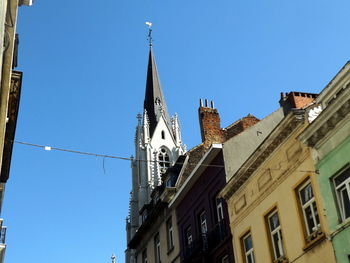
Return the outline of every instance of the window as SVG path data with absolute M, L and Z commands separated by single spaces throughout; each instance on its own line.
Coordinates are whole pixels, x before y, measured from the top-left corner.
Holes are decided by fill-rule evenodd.
M 161 262 L 160 259 L 160 243 L 159 234 L 158 232 L 154 238 L 154 242 L 155 254 L 155 261 L 156 263 L 160 263 Z
M 147 254 L 147 249 L 145 249 L 142 253 L 142 263 L 148 263 Z
M 203 234 L 207 233 L 207 228 L 206 213 L 204 210 L 200 215 L 200 225 L 201 233 Z
M 216 200 L 216 206 L 217 216 L 218 222 L 220 222 L 224 219 L 223 208 L 222 200 L 218 198 Z
M 170 218 L 167 222 L 166 224 L 167 228 L 167 235 L 168 247 L 168 251 L 172 250 L 174 248 L 173 237 L 173 233 L 172 218 Z
M 161 138 L 164 139 L 165 139 L 165 133 L 163 129 L 161 132 Z
M 229 263 L 229 260 L 228 255 L 224 255 L 226 256 L 222 257 L 221 262 L 222 263 Z
M 273 250 L 274 260 L 280 259 L 280 258 L 284 257 L 284 251 L 282 233 L 280 224 L 277 210 L 272 211 L 267 217 L 268 228 L 269 230 L 272 247 Z
M 165 173 L 165 172 L 170 166 L 170 159 L 168 154 L 165 148 L 161 148 L 158 154 L 158 160 L 160 168 L 161 173 Z
M 186 240 L 187 244 L 186 242 L 186 245 L 189 246 L 191 245 L 193 240 L 192 241 L 192 236 L 191 227 L 188 227 L 185 232 Z
M 255 263 L 254 254 L 252 239 L 250 232 L 246 234 L 242 239 L 243 246 L 244 252 L 245 263 Z
M 306 229 L 308 237 L 315 233 L 315 232 L 319 230 L 320 226 L 320 223 L 319 216 L 316 204 L 315 198 L 314 198 L 312 186 L 310 181 L 308 181 L 299 188 L 298 193 L 305 224 Z
M 342 221 L 346 220 L 346 219 L 350 218 L 350 166 L 349 168 L 336 177 L 335 177 L 334 181 L 337 199 L 341 217 Z

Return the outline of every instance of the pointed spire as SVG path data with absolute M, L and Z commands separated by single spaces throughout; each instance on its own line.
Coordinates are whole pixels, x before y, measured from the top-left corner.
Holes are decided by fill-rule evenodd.
M 144 108 L 147 112 L 149 120 L 150 132 L 150 137 L 152 137 L 153 133 L 158 122 L 161 116 L 163 115 L 169 127 L 171 127 L 170 117 L 168 113 L 166 104 L 161 87 L 159 76 L 157 70 L 155 59 L 153 53 L 152 46 L 150 46 L 149 55 L 148 68 L 147 75 L 146 90 L 144 104 Z

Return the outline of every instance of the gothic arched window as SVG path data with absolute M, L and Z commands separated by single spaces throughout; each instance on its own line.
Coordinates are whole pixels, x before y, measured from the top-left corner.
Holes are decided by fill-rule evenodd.
M 158 154 L 158 159 L 160 170 L 161 173 L 165 173 L 165 172 L 170 166 L 170 160 L 169 155 L 166 149 L 165 148 L 161 148 Z

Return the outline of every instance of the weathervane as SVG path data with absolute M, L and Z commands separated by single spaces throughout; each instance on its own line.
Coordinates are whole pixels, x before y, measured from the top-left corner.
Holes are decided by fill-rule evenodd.
M 112 254 L 111 259 L 112 259 L 112 263 L 115 263 L 115 258 L 116 258 L 114 254 Z
M 149 45 L 152 46 L 152 23 L 150 22 L 145 22 L 145 23 L 148 27 L 149 28 L 148 37 Z

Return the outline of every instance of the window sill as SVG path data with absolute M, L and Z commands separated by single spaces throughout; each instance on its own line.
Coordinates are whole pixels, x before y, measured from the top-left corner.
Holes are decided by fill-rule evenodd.
M 318 232 L 314 234 L 318 235 L 311 240 L 309 241 L 306 240 L 307 243 L 303 248 L 304 251 L 307 251 L 311 249 L 326 238 L 325 234 L 322 232 Z
M 287 263 L 290 261 L 284 256 L 282 257 L 281 257 L 273 261 L 273 263 Z
M 350 218 L 347 218 L 347 219 L 341 222 L 337 225 L 335 230 L 331 233 L 330 234 L 331 238 L 332 238 L 345 229 L 349 227 L 350 227 Z

